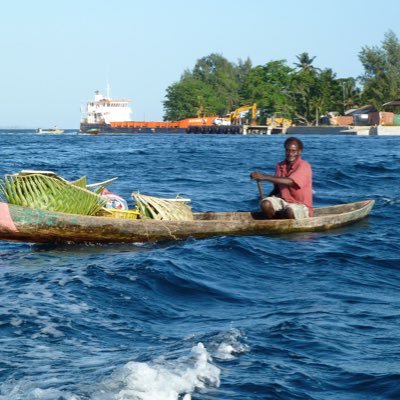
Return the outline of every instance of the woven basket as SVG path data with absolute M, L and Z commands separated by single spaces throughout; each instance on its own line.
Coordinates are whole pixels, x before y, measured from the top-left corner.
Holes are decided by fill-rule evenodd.
M 100 211 L 97 215 L 98 216 L 113 218 L 130 219 L 134 219 L 132 220 L 138 219 L 139 215 L 140 215 L 139 211 L 135 210 L 121 210 L 108 208 Z

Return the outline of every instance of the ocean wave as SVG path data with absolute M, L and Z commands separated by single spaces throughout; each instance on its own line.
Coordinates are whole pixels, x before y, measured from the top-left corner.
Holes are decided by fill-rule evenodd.
M 67 400 L 110 400 L 114 399 L 157 400 L 190 400 L 194 392 L 206 393 L 211 388 L 219 388 L 221 371 L 212 361 L 211 357 L 202 343 L 199 343 L 190 350 L 189 355 L 183 355 L 179 357 L 160 357 L 146 362 L 131 361 L 120 367 L 116 367 L 109 376 L 96 383 L 81 385 L 75 389 L 67 390 L 62 388 L 63 384 L 55 380 L 46 380 L 40 385 L 27 378 L 5 382 L 0 387 L 1 392 L 0 399 L 5 400 L 35 399 L 48 400 L 60 399 Z
M 201 342 L 192 348 L 189 356 L 183 356 L 177 359 L 169 360 L 161 358 L 150 362 L 142 362 L 130 361 L 122 367 L 115 370 L 111 376 L 99 384 L 99 388 L 95 389 L 94 394 L 90 394 L 90 399 L 105 400 L 128 398 L 134 398 L 138 400 L 190 400 L 192 392 L 205 390 L 209 387 L 218 387 L 220 384 L 220 369 L 211 363 L 211 358 L 203 344 Z

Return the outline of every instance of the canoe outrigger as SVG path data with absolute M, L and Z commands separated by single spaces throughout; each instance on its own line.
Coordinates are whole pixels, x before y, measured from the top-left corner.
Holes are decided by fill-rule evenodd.
M 148 219 L 128 219 L 112 218 L 101 216 L 87 216 L 29 208 L 0 202 L 0 240 L 39 243 L 58 243 L 67 242 L 80 243 L 84 242 L 103 243 L 119 243 L 152 242 L 185 239 L 190 237 L 197 238 L 204 238 L 225 235 L 265 235 L 281 233 L 324 231 L 348 225 L 360 220 L 368 215 L 374 204 L 374 200 L 366 200 L 358 202 L 326 207 L 316 208 L 314 217 L 298 220 L 283 219 L 277 220 L 265 220 L 260 212 L 213 212 L 193 213 L 194 219 L 189 221 L 171 221 Z

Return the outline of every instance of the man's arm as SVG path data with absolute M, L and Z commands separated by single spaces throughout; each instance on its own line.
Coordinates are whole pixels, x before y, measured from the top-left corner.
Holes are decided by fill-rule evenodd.
M 296 184 L 295 183 L 292 179 L 288 178 L 277 177 L 272 175 L 268 175 L 260 172 L 255 171 L 250 174 L 250 178 L 254 180 L 263 181 L 267 181 L 272 183 L 275 185 L 281 185 L 289 187 L 290 187 Z
M 278 196 L 279 198 L 280 193 L 278 185 L 275 185 L 274 183 L 272 191 L 268 194 L 268 198 L 270 196 Z

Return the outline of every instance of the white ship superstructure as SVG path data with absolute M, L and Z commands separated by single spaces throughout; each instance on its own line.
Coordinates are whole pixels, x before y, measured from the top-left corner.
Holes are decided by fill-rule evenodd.
M 99 91 L 95 92 L 94 100 L 87 102 L 84 111 L 82 122 L 86 124 L 108 124 L 112 122 L 119 122 L 130 121 L 132 112 L 129 104 L 130 100 L 115 100 L 110 98 L 109 94 L 109 90 L 107 90 L 107 96 L 103 96 Z

